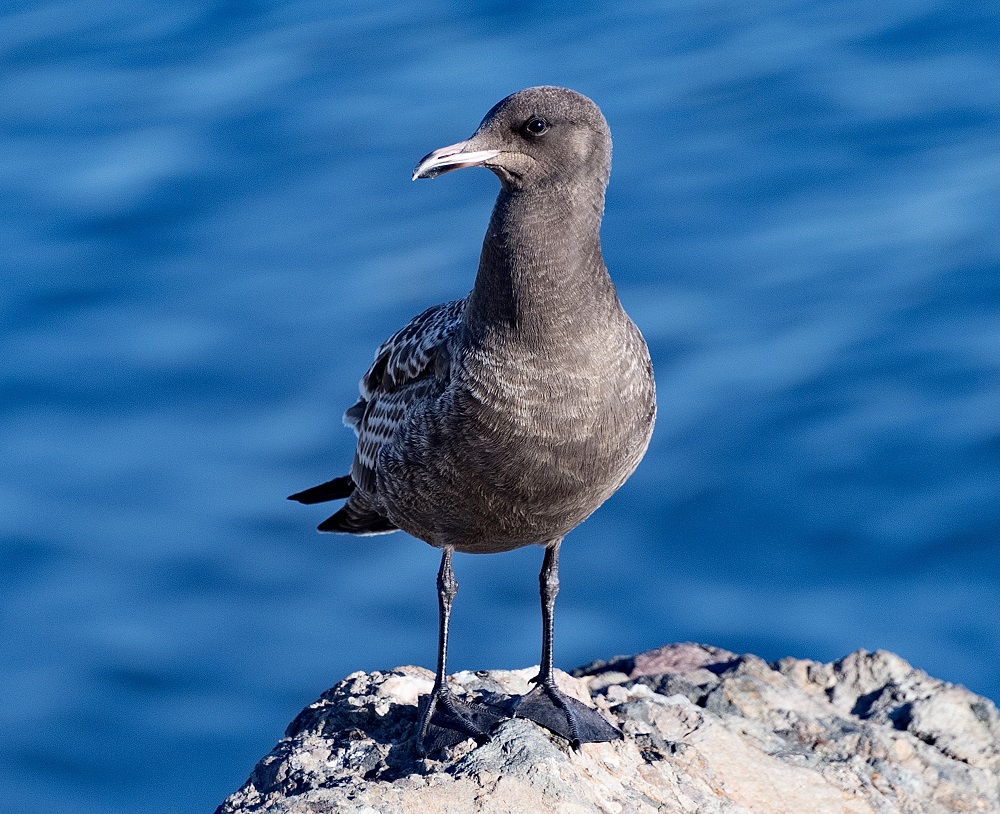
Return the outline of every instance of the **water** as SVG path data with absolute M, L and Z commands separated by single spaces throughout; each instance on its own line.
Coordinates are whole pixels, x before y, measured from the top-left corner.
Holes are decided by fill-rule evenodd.
M 339 422 L 377 343 L 424 306 L 466 293 L 497 182 L 481 169 L 411 185 L 408 174 L 420 155 L 470 134 L 485 111 L 504 94 L 535 83 L 564 84 L 591 95 L 604 108 L 617 142 L 603 244 L 624 303 L 648 337 L 657 372 L 661 418 L 647 459 L 627 487 L 566 541 L 556 643 L 560 667 L 687 638 L 770 657 L 834 659 L 858 647 L 891 649 L 932 673 L 997 699 L 997 213 L 995 8 L 981 2 L 641 2 L 612 15 L 601 5 L 396 4 L 373 12 L 365 3 L 121 3 L 10 4 L 0 24 L 2 283 L 0 287 L 0 540 L 3 546 L 0 778 L 12 812 L 145 813 L 209 810 L 240 784 L 298 710 L 349 671 L 434 662 L 436 553 L 401 534 L 367 541 L 320 537 L 311 530 L 324 514 L 286 502 L 283 496 L 344 471 L 353 440 Z M 492 557 L 458 557 L 452 669 L 524 666 L 538 661 L 537 549 Z

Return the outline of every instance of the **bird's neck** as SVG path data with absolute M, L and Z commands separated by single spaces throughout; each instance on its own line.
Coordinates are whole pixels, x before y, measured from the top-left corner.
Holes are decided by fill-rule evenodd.
M 604 202 L 604 192 L 602 188 L 565 191 L 503 189 L 497 199 L 485 237 L 475 284 L 467 302 L 466 323 L 473 330 L 541 339 L 556 332 L 563 334 L 584 322 L 604 319 L 610 310 L 618 307 L 617 297 L 602 258 L 599 231 Z

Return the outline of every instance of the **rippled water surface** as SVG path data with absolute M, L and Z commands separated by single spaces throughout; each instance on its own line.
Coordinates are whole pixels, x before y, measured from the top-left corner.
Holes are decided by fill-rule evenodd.
M 657 372 L 660 418 L 649 454 L 632 481 L 565 543 L 556 645 L 560 667 L 687 638 L 767 657 L 837 658 L 858 647 L 892 649 L 927 671 L 997 698 L 997 206 L 995 5 L 982 2 L 638 2 L 613 15 L 601 4 L 422 4 L 82 2 L 9 4 L 0 21 L 0 199 L 3 281 L 0 291 L 0 543 L 3 547 L 0 776 L 10 811 L 135 814 L 210 810 L 240 784 L 298 710 L 349 671 L 434 662 L 436 552 L 402 534 L 360 541 L 315 535 L 322 512 L 287 503 L 283 496 L 345 471 L 353 439 L 339 422 L 377 343 L 418 310 L 468 291 L 497 181 L 483 169 L 412 185 L 408 174 L 420 155 L 469 135 L 487 109 L 505 94 L 532 84 L 567 84 L 603 107 L 617 141 L 603 237 L 607 260 L 627 308 L 648 338 Z M 538 661 L 538 549 L 490 557 L 459 556 L 451 668 L 521 667 Z

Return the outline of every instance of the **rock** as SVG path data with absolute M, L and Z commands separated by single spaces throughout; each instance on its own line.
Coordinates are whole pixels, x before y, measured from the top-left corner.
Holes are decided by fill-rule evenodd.
M 1000 812 L 1000 717 L 994 704 L 962 688 L 933 678 L 890 653 L 857 651 L 831 664 L 788 658 L 769 664 L 757 657 L 689 643 L 592 664 L 559 678 L 561 689 L 598 709 L 621 727 L 626 738 L 612 743 L 586 744 L 576 753 L 564 741 L 522 718 L 503 722 L 482 747 L 469 740 L 432 759 L 418 758 L 415 748 L 418 697 L 431 691 L 432 673 L 416 667 L 350 675 L 298 715 L 274 750 L 259 762 L 245 785 L 222 804 L 216 813 L 359 814 L 521 814 L 526 812 L 619 814 L 942 814 L 946 812 Z M 526 692 L 535 670 L 455 673 L 452 687 L 486 703 Z

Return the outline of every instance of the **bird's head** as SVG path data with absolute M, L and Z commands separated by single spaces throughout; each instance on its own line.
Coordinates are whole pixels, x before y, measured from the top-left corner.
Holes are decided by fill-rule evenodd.
M 542 86 L 519 91 L 505 98 L 489 111 L 476 131 L 468 140 L 438 149 L 421 159 L 413 173 L 413 179 L 432 178 L 452 170 L 474 166 L 485 166 L 499 177 L 505 189 L 518 190 L 555 184 L 574 184 L 586 179 L 606 185 L 610 171 L 611 139 L 607 122 L 598 107 L 586 96 L 565 88 Z

